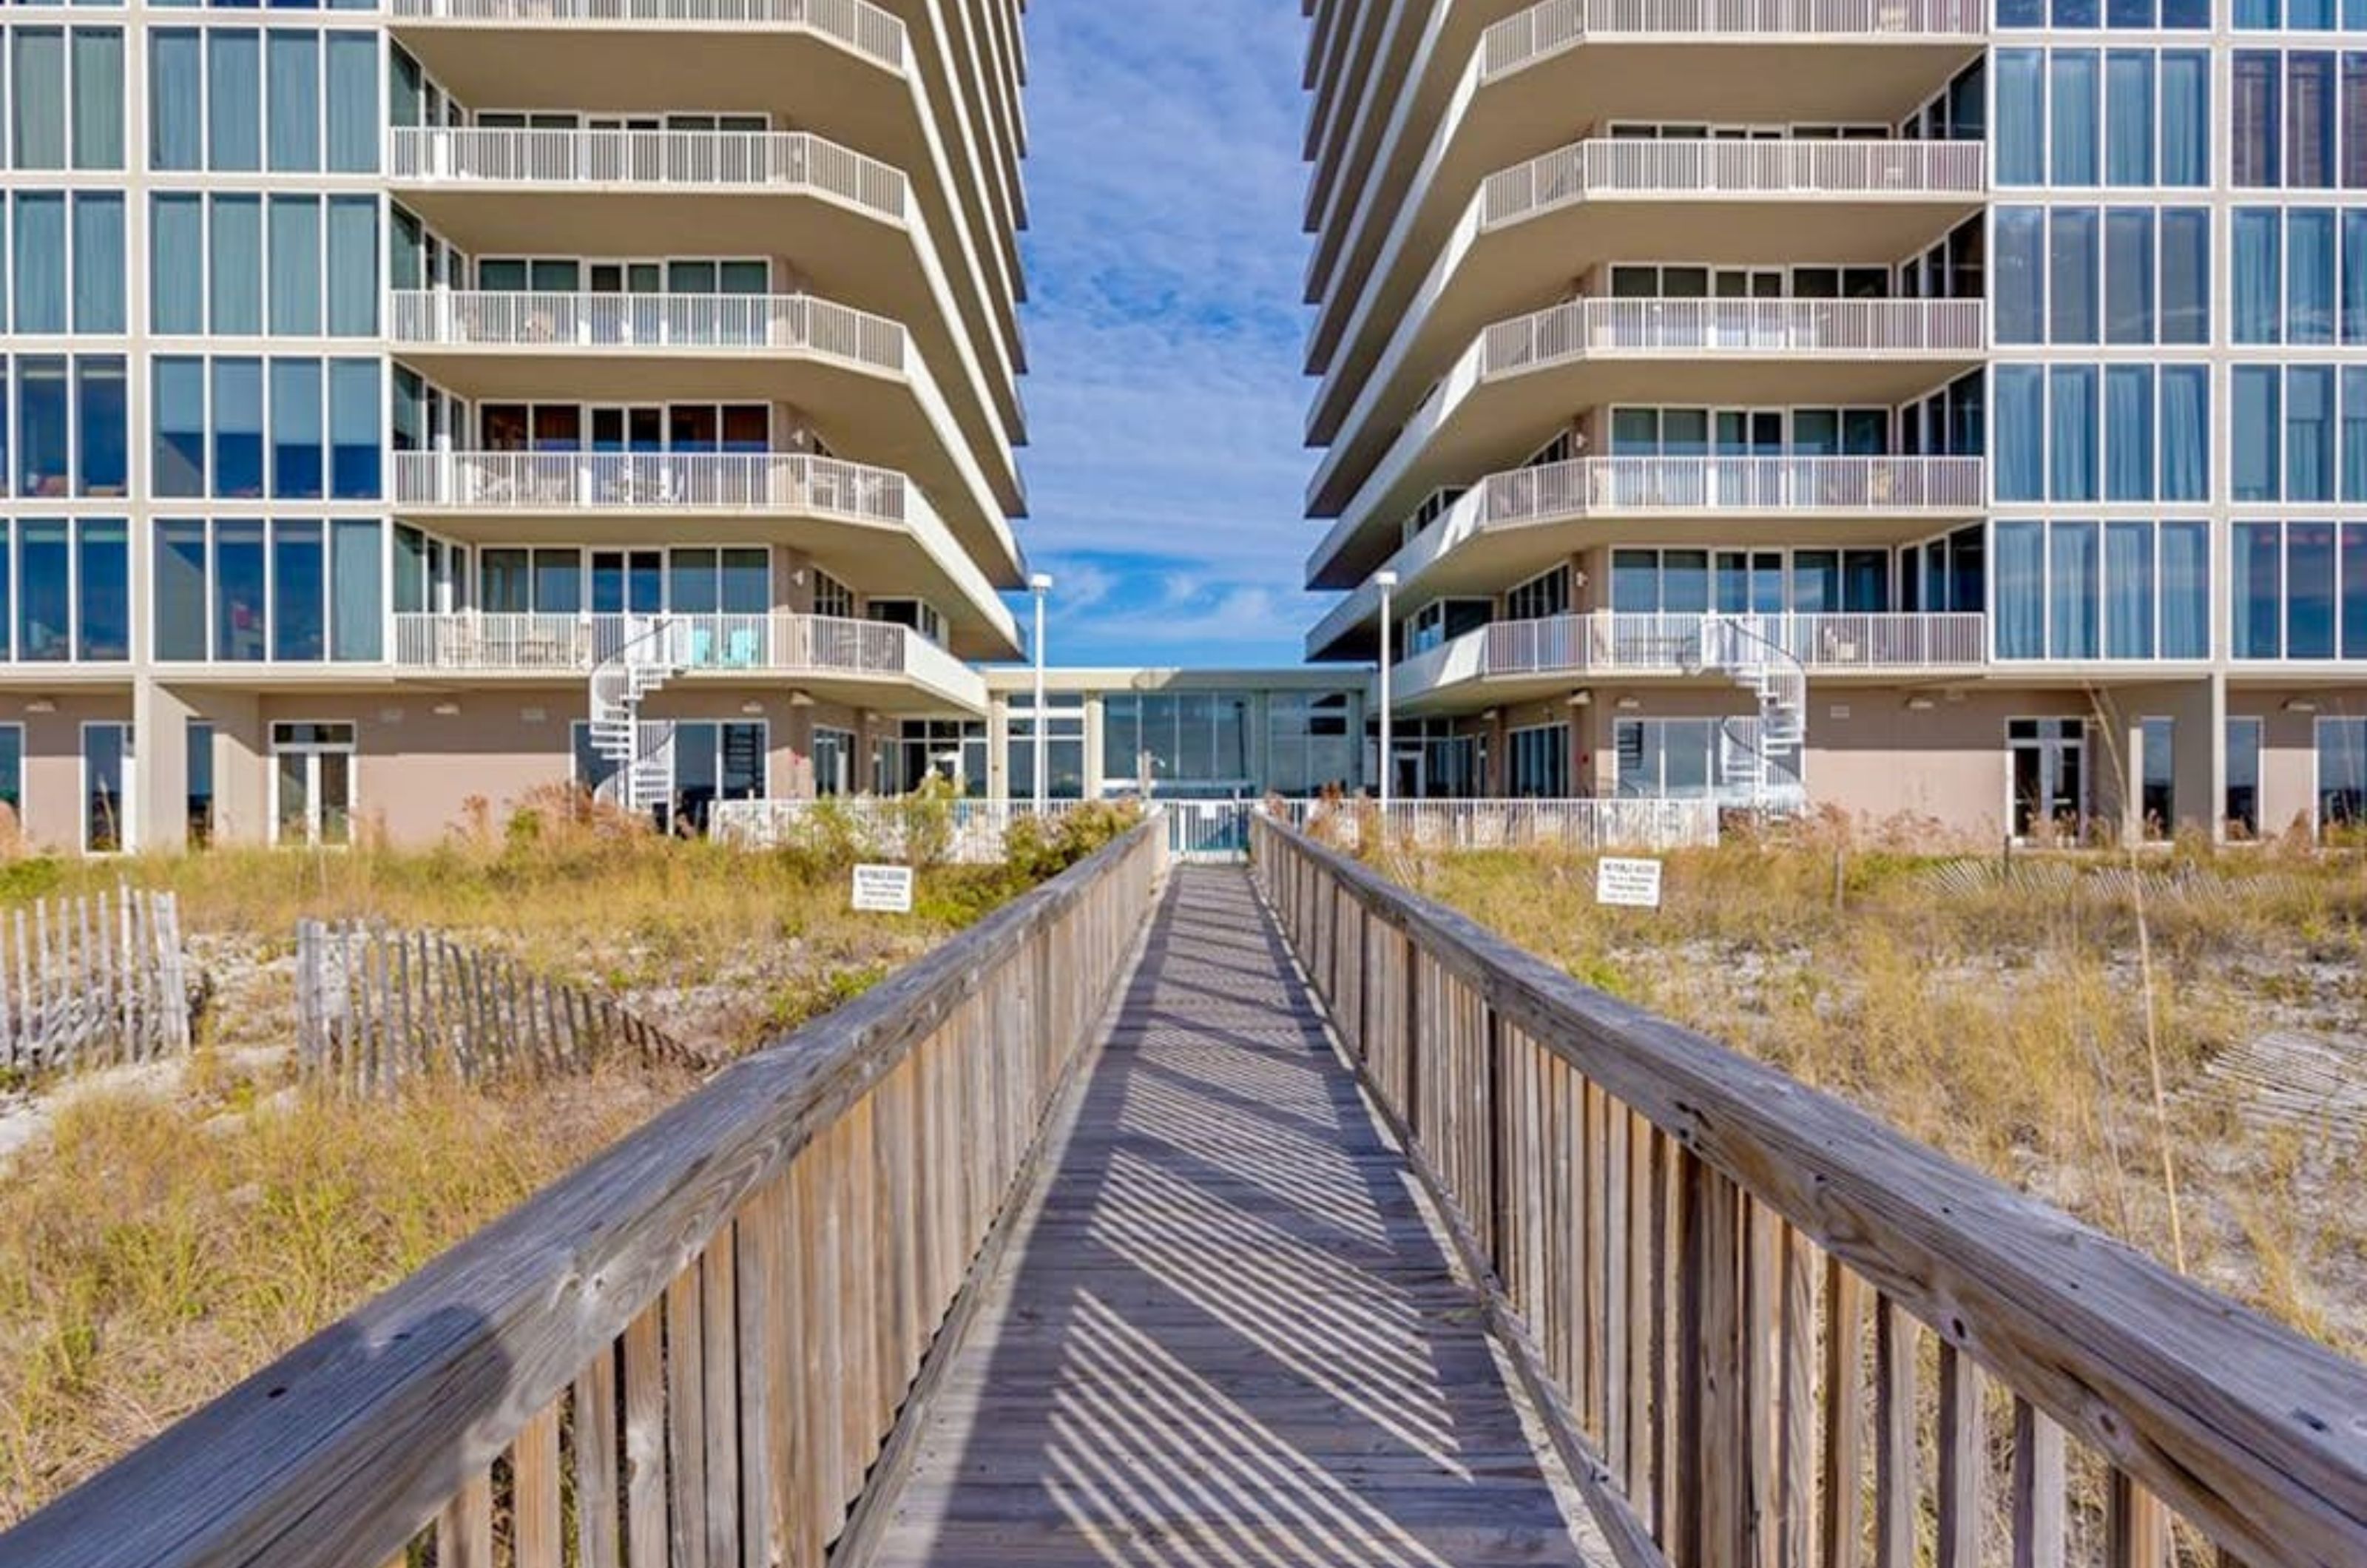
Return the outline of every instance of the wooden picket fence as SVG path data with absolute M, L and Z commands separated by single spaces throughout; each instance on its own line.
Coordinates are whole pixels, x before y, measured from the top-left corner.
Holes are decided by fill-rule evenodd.
M 113 892 L 38 901 L 0 918 L 0 1067 L 22 1073 L 61 1071 L 147 1061 L 187 1051 L 191 1038 L 191 1018 L 176 894 L 123 887 Z
M 625 1053 L 696 1066 L 705 1065 L 698 1054 L 603 994 L 533 973 L 508 956 L 474 949 L 425 931 L 400 931 L 357 922 L 334 924 L 307 919 L 298 928 L 297 978 L 300 1076 L 363 1096 L 391 1091 L 401 1081 L 440 1073 L 471 1082 L 579 1073 Z

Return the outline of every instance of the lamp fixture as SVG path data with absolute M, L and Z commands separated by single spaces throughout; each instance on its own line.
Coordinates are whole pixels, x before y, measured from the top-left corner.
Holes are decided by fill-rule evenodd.
M 1931 697 L 1923 695 L 1915 695 L 1908 698 L 1905 706 L 1911 711 L 1921 712 L 1932 710 L 1936 705 Z
M 1594 699 L 1591 689 L 1581 688 L 1572 692 L 1566 700 L 1567 705 L 1573 708 L 1590 706 Z
M 741 714 L 750 716 L 759 716 L 766 711 L 764 703 L 760 699 L 752 698 L 744 701 L 740 707 Z
M 1642 704 L 1640 698 L 1631 694 L 1619 697 L 1614 705 L 1618 710 L 1624 712 L 1632 712 L 1640 710 Z
M 787 693 L 787 701 L 791 709 L 807 708 L 815 705 L 815 700 L 810 694 L 801 689 L 793 689 Z
M 2315 699 L 2298 698 L 2289 698 L 2282 705 L 2283 711 L 2302 715 L 2316 714 L 2318 705 Z
M 435 704 L 432 711 L 436 716 L 447 717 L 457 716 L 461 711 L 461 705 L 456 701 L 445 701 Z
M 52 714 L 57 712 L 55 700 L 46 697 L 37 697 L 26 703 L 25 711 L 28 714 L 40 715 Z

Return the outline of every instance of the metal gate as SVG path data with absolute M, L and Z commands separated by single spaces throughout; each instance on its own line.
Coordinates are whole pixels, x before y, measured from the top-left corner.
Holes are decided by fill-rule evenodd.
M 1248 857 L 1250 818 L 1254 804 L 1246 800 L 1169 800 L 1160 803 L 1167 820 L 1171 857 L 1180 861 L 1211 863 L 1245 862 Z

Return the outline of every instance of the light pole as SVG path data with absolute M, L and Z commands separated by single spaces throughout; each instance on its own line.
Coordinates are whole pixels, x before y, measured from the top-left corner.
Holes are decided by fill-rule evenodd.
M 1035 602 L 1034 641 L 1034 809 L 1039 818 L 1046 812 L 1048 800 L 1048 718 L 1046 710 L 1046 603 L 1054 580 L 1047 573 L 1035 573 L 1028 581 Z
M 1391 644 L 1393 626 L 1393 594 L 1399 579 L 1396 570 L 1384 569 L 1374 575 L 1381 594 L 1378 694 L 1379 711 L 1379 767 L 1378 794 L 1384 833 L 1386 829 L 1393 781 L 1391 663 Z

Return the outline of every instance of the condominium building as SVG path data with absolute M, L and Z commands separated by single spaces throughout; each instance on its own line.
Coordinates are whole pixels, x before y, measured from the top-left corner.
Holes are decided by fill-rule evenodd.
M 95 850 L 215 840 L 341 843 L 371 828 L 413 841 L 574 782 L 673 826 L 696 827 L 717 798 L 902 786 L 923 767 L 938 727 L 983 721 L 987 689 L 968 660 L 1015 657 L 1021 639 L 1000 592 L 1025 582 L 1009 520 L 1020 511 L 1021 0 L 405 0 L 99 4 L 6 12 L 5 550 L 0 550 L 0 793 L 37 844 Z
M 1830 807 L 1863 819 L 1925 817 L 1980 836 L 2197 829 L 2260 835 L 2355 818 L 2367 800 L 2367 14 L 2311 0 L 1311 0 L 1308 62 L 1312 405 L 1311 586 L 1346 591 L 1307 638 L 1313 660 L 1390 660 L 1393 784 L 1403 794 L 1713 795 L 1741 805 Z

